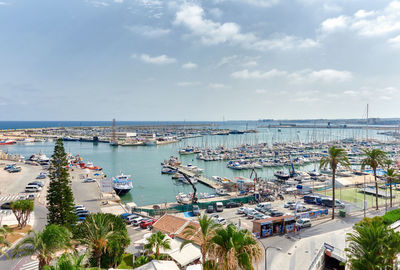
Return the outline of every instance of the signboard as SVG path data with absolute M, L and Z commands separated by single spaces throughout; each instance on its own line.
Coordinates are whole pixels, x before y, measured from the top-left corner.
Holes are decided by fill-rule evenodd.
M 101 192 L 110 193 L 113 191 L 112 182 L 112 180 L 110 179 L 102 179 L 101 182 L 101 188 L 100 186 Z

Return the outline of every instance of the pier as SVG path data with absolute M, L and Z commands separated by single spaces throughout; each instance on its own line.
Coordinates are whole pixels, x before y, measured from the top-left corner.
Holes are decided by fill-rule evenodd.
M 215 189 L 221 188 L 222 186 L 214 181 L 207 178 L 202 175 L 197 175 L 196 177 L 200 183 L 201 182 L 203 184 L 212 188 Z M 191 177 L 195 176 L 196 175 L 195 173 L 185 169 L 181 166 L 177 166 L 179 167 L 174 168 L 178 170 L 178 172 L 185 174 Z

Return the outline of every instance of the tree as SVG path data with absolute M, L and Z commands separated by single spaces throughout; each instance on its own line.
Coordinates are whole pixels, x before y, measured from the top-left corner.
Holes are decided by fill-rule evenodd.
M 400 252 L 400 234 L 384 224 L 382 217 L 375 217 L 373 218 L 365 218 L 354 226 L 354 232 L 347 234 L 346 240 L 348 243 L 348 248 L 345 249 L 348 259 L 348 263 L 351 270 L 369 270 L 392 269 L 397 269 L 395 266 L 396 259 Z
M 160 248 L 161 248 L 165 251 L 171 249 L 170 243 L 170 239 L 166 238 L 166 234 L 163 233 L 159 231 L 155 233 L 154 233 L 148 238 L 147 239 L 146 238 L 147 242 L 143 247 L 151 253 L 153 252 L 153 249 L 155 249 L 155 257 L 156 259 L 160 259 Z
M 20 228 L 20 229 L 25 227 L 30 216 L 30 215 L 34 208 L 34 204 L 32 200 L 21 200 L 13 202 L 12 202 L 10 206 L 17 220 L 18 224 L 18 228 Z
M 336 172 L 338 165 L 340 165 L 348 168 L 350 167 L 350 163 L 347 156 L 347 151 L 346 153 L 345 149 L 339 148 L 334 147 L 336 146 L 331 146 L 328 151 L 328 155 L 325 156 L 321 158 L 320 163 L 320 169 L 325 168 L 329 166 L 332 171 L 332 219 L 334 219 L 335 205 L 335 200 L 336 202 L 335 195 L 335 182 Z
M 229 270 L 232 269 L 243 269 L 250 270 L 254 269 L 253 265 L 256 265 L 262 258 L 263 254 L 263 250 L 248 230 L 238 230 L 232 223 L 225 228 L 217 229 L 215 234 L 211 240 L 212 245 L 211 246 L 210 253 L 217 263 L 217 269 Z
M 387 168 L 386 177 L 389 183 L 390 187 L 390 207 L 392 207 L 392 201 L 393 197 L 392 192 L 392 188 L 393 180 L 397 177 L 399 176 L 396 174 L 394 169 L 392 168 Z
M 10 243 L 6 240 L 8 233 L 12 232 L 11 231 L 7 225 L 4 225 L 0 227 L 0 254 L 4 254 L 7 258 L 8 256 L 7 252 L 4 252 L 3 248 L 5 247 L 9 247 L 10 245 Z
M 52 224 L 47 226 L 46 226 L 42 232 L 30 231 L 33 235 L 23 239 L 22 241 L 17 244 L 13 251 L 13 258 L 20 256 L 36 255 L 39 261 L 39 269 L 43 269 L 43 266 L 50 264 L 54 257 L 56 252 L 61 250 L 67 248 L 71 247 L 71 237 L 72 235 L 68 229 L 62 226 Z
M 104 268 L 108 268 L 119 264 L 122 258 L 125 248 L 129 245 L 130 241 L 125 224 L 123 222 L 120 218 L 114 215 L 110 214 L 96 213 L 98 214 L 92 214 L 87 217 L 84 222 L 78 225 L 74 230 L 74 238 L 78 239 L 83 244 L 87 245 L 91 253 L 90 261 L 91 265 Z
M 62 140 L 58 139 L 55 145 L 54 152 L 51 158 L 51 162 L 49 170 L 49 174 L 50 182 L 47 195 L 48 209 L 49 210 L 48 217 L 48 222 L 51 224 L 56 224 L 68 227 L 69 228 L 76 223 L 76 217 L 74 209 L 74 200 L 72 191 L 70 186 L 71 184 L 69 177 L 67 156 L 65 152 Z
M 146 264 L 149 262 L 149 258 L 146 256 L 138 256 L 140 257 L 136 257 L 134 263 L 134 268 L 136 268 Z
M 85 259 L 86 254 L 81 254 L 81 255 L 76 251 L 72 252 L 74 253 L 66 253 L 62 254 L 55 265 L 56 266 L 51 266 L 47 265 L 42 269 L 46 270 L 81 270 L 85 269 L 83 265 L 84 257 Z
M 386 160 L 387 160 L 387 153 L 379 149 L 374 149 L 370 150 L 365 148 L 364 152 L 365 158 L 361 160 L 361 169 L 364 170 L 366 166 L 368 166 L 372 168 L 374 173 L 375 186 L 376 192 L 375 197 L 376 195 L 376 210 L 380 209 L 379 208 L 378 203 L 378 188 L 377 175 L 376 173 L 378 166 L 384 166 Z
M 200 232 L 199 236 L 200 244 L 200 249 L 203 261 L 207 261 L 207 254 L 209 249 L 211 245 L 211 239 L 215 234 L 216 229 L 220 228 L 222 226 L 215 222 L 213 218 L 212 218 L 207 215 L 203 215 L 202 217 L 198 217 L 197 220 L 200 226 Z M 183 231 L 183 235 L 187 238 L 191 238 L 195 237 L 198 232 L 198 228 L 189 224 Z M 186 245 L 190 243 L 194 243 L 194 240 L 184 240 L 181 245 L 181 249 Z

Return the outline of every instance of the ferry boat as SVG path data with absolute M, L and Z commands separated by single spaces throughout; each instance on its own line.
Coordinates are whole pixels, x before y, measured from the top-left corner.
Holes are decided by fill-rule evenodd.
M 114 177 L 112 181 L 113 183 L 113 188 L 117 194 L 118 195 L 123 195 L 129 192 L 133 187 L 131 176 L 129 175 L 120 174 L 120 175 Z

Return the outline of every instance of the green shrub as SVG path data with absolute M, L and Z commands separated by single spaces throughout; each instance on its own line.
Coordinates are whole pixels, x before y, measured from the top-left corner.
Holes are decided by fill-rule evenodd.
M 400 220 L 400 209 L 396 209 L 388 212 L 384 215 L 383 214 L 384 223 L 387 225 L 389 225 L 399 220 Z
M 133 254 L 129 253 L 127 253 L 123 255 L 122 260 L 119 266 L 118 265 L 118 269 L 133 269 Z

